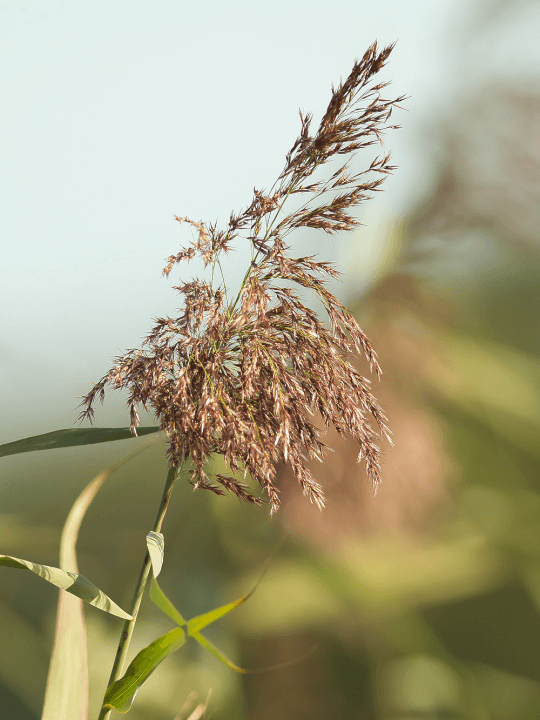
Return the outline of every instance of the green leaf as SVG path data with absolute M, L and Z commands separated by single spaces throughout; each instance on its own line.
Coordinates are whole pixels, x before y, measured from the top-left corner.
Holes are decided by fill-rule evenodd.
M 41 720 L 54 720 L 59 717 L 65 717 L 86 720 L 88 716 L 88 671 L 86 630 L 82 600 L 68 593 L 60 593 L 58 604 L 53 651 L 51 656 Z
M 161 589 L 155 579 L 161 570 L 164 553 L 164 538 L 162 534 L 151 531 L 147 536 L 147 544 L 152 565 L 153 575 L 151 582 L 149 595 L 152 602 L 175 622 L 180 626 L 186 626 L 187 622 Z
M 130 428 L 72 428 L 59 430 L 0 445 L 0 457 L 27 452 L 61 448 L 94 444 L 126 439 L 134 437 Z M 138 437 L 158 432 L 160 427 L 141 427 L 136 429 Z
M 185 627 L 187 624 L 187 620 L 185 620 L 181 614 L 163 592 L 154 577 L 151 582 L 149 595 L 152 602 L 167 615 L 177 624 Z
M 231 669 L 239 673 L 247 673 L 248 671 L 234 664 L 215 646 L 205 637 L 200 633 L 196 631 L 192 631 L 191 636 L 192 637 L 224 664 Z
M 259 672 L 279 669 L 295 664 L 297 660 L 292 663 L 286 663 L 258 670 L 246 670 L 236 665 L 231 661 L 212 643 L 195 628 L 196 624 L 206 626 L 223 616 L 247 600 L 257 587 L 259 582 L 251 592 L 235 601 L 203 615 L 197 617 L 186 623 L 184 618 L 165 595 L 153 578 L 150 591 L 150 597 L 153 602 L 174 621 L 188 631 L 188 636 L 191 637 L 212 654 L 221 662 L 231 669 L 239 673 Z
M 74 572 L 65 571 L 58 568 L 40 564 L 6 555 L 0 555 L 0 565 L 21 569 L 28 569 L 52 584 L 80 598 L 86 602 L 108 613 L 127 619 L 133 618 L 124 611 L 84 576 Z
M 167 597 L 158 585 L 157 581 L 153 577 L 150 588 L 150 597 L 151 601 L 180 626 L 185 626 L 189 636 L 192 636 L 200 630 L 224 616 L 245 602 L 254 592 L 258 584 L 247 594 L 238 599 L 220 607 L 186 621 L 181 614 Z
M 151 561 L 154 578 L 158 576 L 162 568 L 164 556 L 164 536 L 160 533 L 152 531 L 147 536 L 147 545 Z
M 139 687 L 147 680 L 149 676 L 166 657 L 184 644 L 189 634 L 198 642 L 228 667 L 238 672 L 247 672 L 234 664 L 193 627 L 189 633 L 185 632 L 193 622 L 203 627 L 220 618 L 245 601 L 252 594 L 253 590 L 242 598 L 187 622 L 159 587 L 156 579 L 152 578 L 150 594 L 151 601 L 180 626 L 154 641 L 137 655 L 122 678 L 112 683 L 105 694 L 104 707 L 111 707 L 122 713 L 128 713 Z
M 41 720 L 57 720 L 57 718 L 72 718 L 76 720 L 88 720 L 88 680 L 86 632 L 82 600 L 72 594 L 60 593 L 59 598 L 54 641 L 50 662 Z M 151 440 L 110 467 L 96 476 L 77 498 L 70 511 L 63 528 L 60 546 L 60 567 L 64 570 L 70 569 L 77 572 L 76 544 L 81 523 L 88 508 L 102 485 L 117 469 L 153 444 L 156 440 Z
M 247 594 L 238 599 L 227 604 L 191 619 L 187 624 L 188 634 L 191 636 L 227 614 L 245 602 L 254 592 L 257 586 Z
M 187 622 L 160 588 L 155 578 L 160 573 L 162 566 L 164 554 L 164 538 L 162 534 L 151 531 L 147 536 L 147 544 L 152 566 L 153 576 L 151 582 L 149 595 L 152 602 L 175 622 L 178 626 L 186 626 Z
M 247 594 L 232 602 L 187 621 L 185 619 L 163 592 L 154 577 L 151 582 L 150 593 L 150 598 L 154 604 L 158 607 L 176 623 L 186 629 L 188 636 L 192 637 L 202 646 L 208 650 L 217 658 L 227 666 L 237 672 L 245 673 L 247 671 L 237 666 L 233 663 L 217 648 L 198 631 L 214 622 L 230 612 L 243 603 L 252 595 L 259 583 Z
M 161 636 L 140 652 L 130 664 L 124 676 L 110 685 L 105 694 L 103 706 L 114 709 L 123 714 L 128 712 L 139 688 L 162 661 L 169 655 L 174 652 L 186 642 L 186 634 L 182 628 L 178 627 Z
M 231 662 L 203 636 L 197 631 L 219 619 L 247 600 L 257 587 L 258 583 L 252 591 L 235 601 L 197 617 L 187 622 L 163 592 L 153 576 L 150 588 L 150 597 L 153 603 L 180 626 L 154 641 L 137 655 L 128 668 L 124 676 L 110 685 L 105 695 L 103 706 L 113 708 L 122 713 L 127 713 L 131 707 L 138 689 L 165 658 L 184 644 L 188 636 L 192 637 L 228 667 L 239 672 L 247 672 Z M 163 555 L 164 537 L 159 533 L 149 533 L 147 540 L 153 568 L 156 567 L 152 554 L 157 555 L 157 567 L 159 568 Z

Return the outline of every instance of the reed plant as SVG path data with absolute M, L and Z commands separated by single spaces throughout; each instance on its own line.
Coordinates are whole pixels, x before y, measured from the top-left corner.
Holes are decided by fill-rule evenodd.
M 130 607 L 126 613 L 74 569 L 74 546 L 80 520 L 104 477 L 98 478 L 76 501 L 64 540 L 71 553 L 71 567 L 50 568 L 3 555 L 2 564 L 29 569 L 76 596 L 125 619 L 99 718 L 104 720 L 113 709 L 127 713 L 140 686 L 163 659 L 192 637 L 233 669 L 241 671 L 201 634 L 201 630 L 246 600 L 247 596 L 187 622 L 161 591 L 156 581 L 163 561 L 164 541 L 161 529 L 176 478 L 183 476 L 196 488 L 219 494 L 234 493 L 240 500 L 257 505 L 268 504 L 271 515 L 277 511 L 281 502 L 276 470 L 279 463 L 289 464 L 305 496 L 322 509 L 325 503 L 324 490 L 305 464 L 311 459 L 323 460 L 328 448 L 321 438 L 332 424 L 340 435 L 352 437 L 358 444 L 358 461 L 365 459 L 367 476 L 376 491 L 381 481 L 381 436 L 391 440 L 386 416 L 371 391 L 370 380 L 360 374 L 350 361 L 363 354 L 378 377 L 382 374 L 376 352 L 353 316 L 328 289 L 328 279 L 341 277 L 334 265 L 311 256 L 293 257 L 286 239 L 299 228 L 317 228 L 331 235 L 354 230 L 360 224 L 354 212 L 358 205 L 380 189 L 387 175 L 394 170 L 388 153 L 374 159 L 366 170 L 355 171 L 351 164 L 358 151 L 381 141 L 383 132 L 400 126 L 387 124 L 394 109 L 405 97 L 385 101 L 379 93 L 389 83 L 373 84 L 370 80 L 382 69 L 395 45 L 378 50 L 375 42 L 355 65 L 346 80 L 333 89 L 330 101 L 317 129 L 312 131 L 312 115 L 300 113 L 301 132 L 289 151 L 282 171 L 269 191 L 255 189 L 251 204 L 242 213 L 232 213 L 225 228 L 179 216 L 175 219 L 192 227 L 192 241 L 168 259 L 163 274 L 168 277 L 177 264 L 200 257 L 209 276 L 175 285 L 183 304 L 177 317 L 160 317 L 140 347 L 122 354 L 82 400 L 79 421 L 93 421 L 96 403 L 104 400 L 106 388 L 126 390 L 131 428 L 68 430 L 37 437 L 3 446 L 5 453 L 101 441 L 162 431 L 166 438 L 169 470 Z M 151 577 L 150 599 L 176 623 L 177 627 L 148 646 L 123 670 L 145 587 Z M 78 681 L 65 664 L 49 677 L 44 717 L 63 717 L 58 708 L 71 707 L 69 717 L 88 717 L 83 705 L 66 705 L 69 686 Z M 251 260 L 237 292 L 232 292 L 223 274 L 223 257 L 241 242 L 250 246 Z M 141 429 L 140 408 L 153 414 L 160 425 Z M 307 290 L 325 311 L 323 319 L 305 298 Z M 228 472 L 212 472 L 212 460 L 220 456 Z M 58 626 L 54 653 L 58 653 L 63 629 Z M 323 178 L 319 171 L 331 163 Z

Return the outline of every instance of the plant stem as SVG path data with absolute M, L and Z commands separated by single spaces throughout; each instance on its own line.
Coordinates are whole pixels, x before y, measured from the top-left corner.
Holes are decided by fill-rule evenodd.
M 291 193 L 301 180 L 301 177 L 298 180 L 292 183 L 281 203 L 267 227 L 263 240 L 264 243 L 267 240 L 273 228 L 275 222 L 288 198 Z M 232 306 L 229 307 L 229 315 L 232 315 L 237 305 L 248 278 L 251 274 L 254 263 L 256 263 L 261 251 L 259 249 L 246 272 L 239 291 Z M 258 235 L 258 225 L 257 227 L 256 235 Z
M 131 639 L 145 587 L 151 567 L 149 552 L 147 550 L 142 564 L 129 611 L 132 616 L 132 620 L 126 620 L 123 627 L 107 688 L 121 676 L 124 662 L 128 652 Z M 178 473 L 178 466 L 171 466 L 169 470 L 153 529 L 154 532 L 160 532 L 163 521 L 169 502 L 173 486 Z M 98 720 L 105 720 L 111 712 L 111 708 L 102 707 Z

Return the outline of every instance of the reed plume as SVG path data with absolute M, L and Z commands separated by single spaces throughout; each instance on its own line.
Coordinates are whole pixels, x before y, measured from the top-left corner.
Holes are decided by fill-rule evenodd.
M 387 419 L 370 390 L 370 382 L 353 367 L 349 359 L 363 353 L 379 378 L 381 371 L 375 351 L 351 313 L 326 288 L 327 279 L 340 277 L 333 264 L 310 257 L 292 257 L 285 239 L 299 227 L 318 228 L 330 234 L 353 230 L 359 223 L 352 211 L 384 182 L 393 169 L 389 154 L 374 160 L 365 172 L 351 172 L 351 159 L 360 150 L 382 140 L 383 131 L 400 127 L 386 125 L 394 107 L 406 97 L 385 101 L 378 92 L 390 83 L 368 86 L 372 77 L 382 69 L 395 45 L 378 52 L 375 42 L 354 66 L 346 81 L 333 90 L 331 100 L 315 134 L 311 130 L 312 116 L 300 114 L 301 132 L 286 157 L 285 166 L 270 191 L 255 190 L 251 205 L 240 214 L 232 214 L 224 231 L 211 224 L 178 217 L 197 231 L 190 245 L 169 258 L 163 272 L 168 277 L 176 264 L 200 256 L 214 275 L 222 253 L 228 253 L 238 237 L 251 244 L 252 260 L 235 299 L 228 299 L 225 281 L 218 285 L 197 278 L 174 287 L 183 297 L 183 307 L 178 317 L 160 317 L 140 348 L 116 358 L 109 372 L 84 396 L 79 420 L 93 420 L 96 399 L 104 400 L 106 386 L 127 389 L 132 431 L 140 424 L 138 407 L 154 412 L 168 438 L 167 456 L 171 467 L 192 461 L 191 483 L 221 495 L 228 491 L 251 503 L 262 504 L 244 481 L 248 475 L 261 486 L 269 501 L 272 514 L 280 505 L 275 468 L 280 460 L 290 465 L 305 495 L 320 507 L 324 507 L 324 491 L 305 465 L 308 459 L 322 460 L 327 448 L 313 419 L 318 411 L 327 430 L 331 423 L 341 436 L 351 435 L 359 445 L 358 461 L 365 457 L 367 474 L 376 489 L 381 481 L 381 450 L 377 444 L 381 434 L 390 440 Z M 298 287 L 310 290 L 322 303 L 328 317 L 328 326 L 300 299 Z M 343 156 L 344 163 L 326 180 L 316 181 L 312 174 L 336 156 Z M 209 462 L 215 454 L 222 455 L 230 474 L 209 473 Z M 285 203 L 294 195 L 308 198 L 299 208 L 285 215 Z M 374 418 L 378 431 L 372 429 L 367 418 Z

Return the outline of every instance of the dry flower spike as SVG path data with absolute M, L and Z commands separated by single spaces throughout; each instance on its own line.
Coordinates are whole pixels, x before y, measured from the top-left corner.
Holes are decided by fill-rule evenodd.
M 252 203 L 241 215 L 231 215 L 227 229 L 219 232 L 216 226 L 177 217 L 197 230 L 191 246 L 168 258 L 164 273 L 168 277 L 175 264 L 199 255 L 214 270 L 221 253 L 230 251 L 232 241 L 243 233 L 252 246 L 252 259 L 236 299 L 228 302 L 224 283 L 218 287 L 199 279 L 175 287 L 184 299 L 184 308 L 177 318 L 159 318 L 141 347 L 116 358 L 113 366 L 83 399 L 80 420 L 93 420 L 95 400 L 103 401 L 106 387 L 127 388 L 133 433 L 140 422 L 138 406 L 153 410 L 168 438 L 168 459 L 171 466 L 192 462 L 191 483 L 221 495 L 228 491 L 251 503 L 262 503 L 235 475 L 242 473 L 257 481 L 268 496 L 272 513 L 279 507 L 279 491 L 275 483 L 277 462 L 289 463 L 304 493 L 320 507 L 324 507 L 324 492 L 305 465 L 308 458 L 322 460 L 327 446 L 319 439 L 321 431 L 310 419 L 318 410 L 327 429 L 331 423 L 341 436 L 351 435 L 359 444 L 358 459 L 365 458 L 367 473 L 376 490 L 381 480 L 379 436 L 390 437 L 386 417 L 370 391 L 370 381 L 360 375 L 347 359 L 363 353 L 379 377 L 381 372 L 375 351 L 350 312 L 327 290 L 325 277 L 340 277 L 332 265 L 311 257 L 293 258 L 283 238 L 299 227 L 321 228 L 328 233 L 353 230 L 359 223 L 352 213 L 355 207 L 377 189 L 394 167 L 388 164 L 391 155 L 373 161 L 367 171 L 349 174 L 350 157 L 359 150 L 380 141 L 383 130 L 400 127 L 384 125 L 403 96 L 392 101 L 382 100 L 378 92 L 389 83 L 375 85 L 361 94 L 372 77 L 383 67 L 394 46 L 389 46 L 379 53 L 375 42 L 352 70 L 347 80 L 332 91 L 332 98 L 315 135 L 310 135 L 311 117 L 301 115 L 301 132 L 287 156 L 285 167 L 269 194 L 255 189 Z M 300 299 L 296 290 L 282 286 L 283 281 L 309 289 L 321 300 L 329 318 L 329 328 Z M 312 174 L 336 155 L 348 156 L 346 163 L 325 182 L 310 182 Z M 209 477 L 208 463 L 215 454 L 222 455 L 232 474 Z M 299 209 L 280 219 L 289 195 L 308 193 L 308 199 Z M 366 417 L 373 416 L 380 432 L 373 430 Z M 368 181 L 364 176 L 375 171 L 382 177 Z

